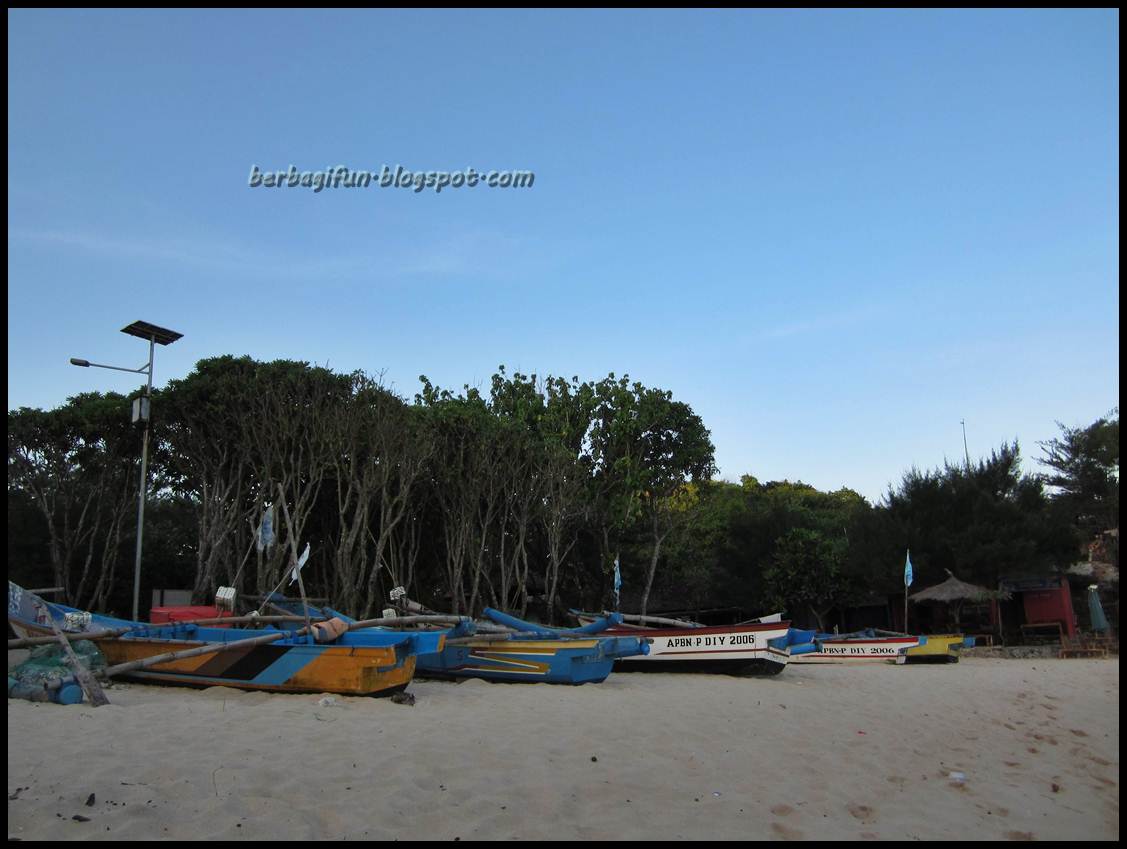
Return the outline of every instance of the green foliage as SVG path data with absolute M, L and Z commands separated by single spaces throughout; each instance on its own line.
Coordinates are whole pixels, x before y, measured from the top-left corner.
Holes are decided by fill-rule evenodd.
M 943 581 L 947 569 L 966 581 L 996 588 L 1000 577 L 1043 574 L 1068 566 L 1075 557 L 1075 547 L 1057 517 L 1039 478 L 1021 473 L 1019 446 L 1006 444 L 969 470 L 960 465 L 946 465 L 943 469 L 925 473 L 913 469 L 904 476 L 899 488 L 888 493 L 885 507 L 887 539 L 897 541 L 899 550 L 911 549 L 918 582 L 922 586 Z M 892 549 L 885 556 L 891 560 Z
M 833 611 L 902 592 L 903 552 L 910 547 L 919 587 L 940 582 L 949 568 L 964 580 L 994 587 L 1001 576 L 1049 572 L 1072 562 L 1083 535 L 1118 524 L 1118 417 L 1107 417 L 1042 445 L 1051 473 L 1039 478 L 1022 473 L 1018 445 L 1005 445 L 975 466 L 908 471 L 876 506 L 848 488 L 825 493 L 799 481 L 715 481 L 711 434 L 690 406 L 665 391 L 612 375 L 597 381 L 509 372 L 501 365 L 485 390 L 466 386 L 458 393 L 436 386 L 424 376 L 412 404 L 361 372 L 342 375 L 303 362 L 227 356 L 201 360 L 192 373 L 155 394 L 150 501 L 146 515 L 145 586 L 191 586 L 204 597 L 220 582 L 235 582 L 243 592 L 271 589 L 289 557 L 288 540 L 260 555 L 253 536 L 265 501 L 276 501 L 282 483 L 298 540 L 313 543 L 306 588 L 364 612 L 378 608 L 389 587 L 402 583 L 424 604 L 477 612 L 485 603 L 559 621 L 566 606 L 599 606 L 610 602 L 611 565 L 618 554 L 624 577 L 623 609 L 666 609 L 739 607 L 752 614 L 783 610 L 824 627 Z M 140 432 L 129 424 L 128 398 L 90 392 L 54 410 L 9 411 L 9 571 L 27 584 L 65 583 L 101 605 L 128 609 Z
M 1045 484 L 1055 490 L 1056 500 L 1084 542 L 1091 540 L 1098 533 L 1118 526 L 1119 510 L 1119 423 L 1118 408 L 1085 428 L 1069 428 L 1058 422 L 1061 437 L 1040 443 L 1044 455 L 1040 462 L 1052 470 L 1041 478 Z
M 78 604 L 102 605 L 114 591 L 114 574 L 133 529 L 125 526 L 125 515 L 136 494 L 141 435 L 131 424 L 128 398 L 117 394 L 86 393 L 69 399 L 66 404 L 52 411 L 24 408 L 8 413 L 8 463 L 9 513 L 13 508 L 13 494 L 18 492 L 17 507 L 35 506 L 43 521 L 30 526 L 40 528 L 44 557 L 35 559 L 51 565 L 33 582 L 63 587 L 67 598 Z M 16 571 L 28 569 L 25 562 Z
M 839 541 L 827 538 L 817 531 L 801 528 L 792 528 L 775 541 L 773 555 L 763 573 L 766 595 L 771 607 L 792 610 L 799 604 L 807 605 L 817 618 L 820 629 L 824 627 L 823 614 L 841 600 L 843 578 L 841 566 L 843 546 Z

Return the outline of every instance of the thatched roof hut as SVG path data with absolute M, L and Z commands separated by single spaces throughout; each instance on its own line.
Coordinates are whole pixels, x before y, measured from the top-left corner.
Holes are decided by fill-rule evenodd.
M 982 602 L 1001 599 L 1006 601 L 1012 597 L 1008 591 L 994 590 L 964 582 L 956 578 L 949 570 L 945 570 L 950 577 L 941 584 L 926 589 L 909 596 L 910 600 L 917 603 L 922 602 L 932 602 L 947 603 L 971 601 L 976 602 Z
M 950 577 L 942 583 L 909 596 L 910 601 L 917 603 L 929 602 L 950 605 L 953 613 L 956 626 L 961 628 L 961 612 L 963 604 L 967 602 L 976 603 L 1012 599 L 1011 593 L 1000 590 L 994 590 L 960 581 L 949 570 L 945 570 Z

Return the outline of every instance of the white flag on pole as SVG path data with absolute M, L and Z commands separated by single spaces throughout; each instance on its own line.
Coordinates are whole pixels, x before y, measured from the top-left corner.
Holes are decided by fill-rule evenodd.
M 308 560 L 310 553 L 310 545 L 308 542 L 305 548 L 292 571 L 290 585 L 298 580 L 298 574 Z

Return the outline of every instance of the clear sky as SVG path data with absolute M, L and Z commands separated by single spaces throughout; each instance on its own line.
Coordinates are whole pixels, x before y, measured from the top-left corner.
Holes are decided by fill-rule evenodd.
M 200 358 L 226 354 L 301 359 L 345 371 L 381 372 L 402 395 L 413 396 L 421 373 L 444 386 L 484 384 L 497 366 L 592 379 L 625 373 L 691 404 L 712 431 L 722 477 L 803 480 L 824 489 L 848 485 L 874 499 L 913 464 L 924 469 L 963 457 L 962 418 L 973 458 L 1017 437 L 1030 463 L 1057 426 L 1087 424 L 1119 404 L 1119 11 L 506 11 L 411 12 L 293 11 L 9 12 L 8 405 L 50 408 L 82 390 L 129 391 L 132 376 L 68 365 L 71 355 L 123 367 L 144 365 L 148 345 L 117 331 L 137 318 L 181 331 L 185 338 L 156 352 L 156 384 L 185 375 Z M 531 170 L 532 188 L 457 190 L 249 188 L 250 167 L 280 170 L 296 169 Z

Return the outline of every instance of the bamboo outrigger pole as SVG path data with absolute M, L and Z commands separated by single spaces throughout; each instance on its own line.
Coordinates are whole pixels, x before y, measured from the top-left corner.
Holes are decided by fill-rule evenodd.
M 101 687 L 88 670 L 81 663 L 69 642 L 67 637 L 52 618 L 50 622 L 55 634 L 55 638 L 62 646 L 66 661 L 73 671 L 74 676 L 90 703 L 95 707 L 109 704 L 109 700 L 105 695 Z
M 645 616 L 630 614 L 620 614 L 625 622 L 630 622 L 645 625 L 650 623 L 666 625 L 681 628 L 697 628 L 704 627 L 702 624 L 685 620 L 681 620 L 647 615 Z M 603 616 L 609 616 L 611 611 L 604 611 Z
M 221 617 L 192 620 L 185 620 L 166 624 L 154 624 L 146 627 L 141 623 L 127 627 L 86 632 L 76 632 L 67 634 L 71 638 L 82 640 L 92 640 L 122 636 L 147 627 L 152 629 L 225 624 L 251 624 L 260 623 L 269 624 L 285 622 L 304 622 L 301 616 L 287 614 L 274 616 L 253 616 Z M 26 648 L 55 642 L 56 638 L 51 636 L 10 639 L 7 644 L 8 649 Z M 323 617 L 314 621 L 324 621 Z
M 259 616 L 249 616 L 212 618 L 178 622 L 171 625 L 153 625 L 152 628 L 210 625 L 217 624 L 253 624 L 257 623 L 270 624 L 286 622 L 304 622 L 303 617 L 295 615 Z M 465 617 L 435 615 L 431 616 L 414 616 L 367 620 L 350 625 L 349 630 L 366 627 L 388 626 L 398 624 L 438 624 L 455 625 L 469 620 Z M 108 629 L 97 631 L 69 633 L 69 637 L 82 640 L 94 640 L 124 636 L 139 629 L 135 625 L 126 628 Z M 10 649 L 26 648 L 57 642 L 57 638 L 53 636 L 42 636 L 11 639 L 6 646 Z M 318 624 L 327 621 L 324 617 L 313 619 L 312 622 Z

